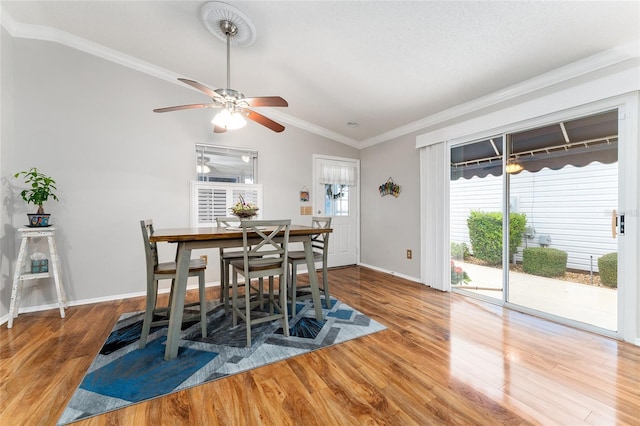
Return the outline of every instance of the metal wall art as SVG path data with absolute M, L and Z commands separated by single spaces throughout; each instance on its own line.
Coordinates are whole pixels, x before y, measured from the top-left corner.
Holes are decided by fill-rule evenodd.
M 401 191 L 401 186 L 395 183 L 391 177 L 389 177 L 389 178 L 385 183 L 380 186 L 379 187 L 380 196 L 392 195 L 397 198 L 399 195 Z

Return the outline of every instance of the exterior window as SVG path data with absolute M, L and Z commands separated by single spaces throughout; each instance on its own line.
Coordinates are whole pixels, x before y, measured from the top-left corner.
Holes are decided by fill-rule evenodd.
M 349 216 L 349 186 L 342 184 L 325 184 L 325 214 L 332 216 Z
M 259 208 L 257 217 L 259 220 L 262 216 L 263 199 L 262 194 L 262 185 L 254 184 L 216 183 L 211 182 L 191 181 L 191 226 L 196 227 L 202 227 L 215 226 L 215 218 L 232 216 L 230 209 L 235 203 L 239 201 L 239 196 L 242 196 L 246 203 L 254 204 Z

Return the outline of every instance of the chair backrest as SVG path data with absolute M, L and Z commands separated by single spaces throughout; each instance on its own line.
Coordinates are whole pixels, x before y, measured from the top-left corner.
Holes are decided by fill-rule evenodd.
M 239 227 L 241 222 L 240 218 L 239 218 L 235 216 L 230 216 L 232 217 L 216 217 L 215 219 L 218 227 L 231 227 L 229 226 Z
M 144 245 L 145 249 L 145 253 L 147 268 L 153 270 L 158 264 L 158 257 L 157 244 L 149 241 L 149 236 L 153 234 L 153 221 L 150 219 L 140 221 L 142 232 Z
M 326 232 L 327 233 L 322 233 L 316 234 L 312 236 L 312 248 L 323 254 L 323 261 L 326 263 L 328 251 L 329 239 L 330 233 Z M 314 216 L 312 219 L 312 226 L 315 228 L 331 228 L 331 217 Z
M 247 220 L 241 221 L 241 226 L 243 233 L 243 241 L 245 272 L 247 275 L 252 270 L 259 270 L 262 275 L 284 275 L 286 280 L 288 248 L 288 243 L 291 220 Z
M 215 219 L 218 227 L 239 227 L 241 222 L 240 218 L 234 216 L 229 217 L 216 217 Z M 223 253 L 231 251 L 233 252 L 238 250 L 219 247 L 219 252 L 221 257 L 225 254 Z

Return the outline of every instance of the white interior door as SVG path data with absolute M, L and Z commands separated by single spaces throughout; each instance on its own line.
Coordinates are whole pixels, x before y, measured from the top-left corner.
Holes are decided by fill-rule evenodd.
M 333 232 L 330 237 L 329 243 L 328 266 L 332 267 L 358 264 L 359 244 L 359 160 L 353 159 L 314 155 L 313 176 L 313 202 L 314 216 L 331 216 Z

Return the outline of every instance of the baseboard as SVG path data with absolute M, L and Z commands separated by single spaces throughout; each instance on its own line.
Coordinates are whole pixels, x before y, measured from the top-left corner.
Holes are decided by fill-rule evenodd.
M 359 263 L 359 266 L 367 267 L 368 268 L 391 275 L 399 277 L 412 281 L 420 283 L 422 283 L 420 279 L 418 278 L 407 275 L 393 271 L 371 265 L 364 263 Z
M 139 292 L 121 294 L 95 298 L 70 301 L 67 302 L 67 307 L 79 306 L 83 305 L 120 300 L 138 297 L 142 297 L 146 296 L 146 291 L 141 291 Z M 52 309 L 59 309 L 58 303 L 51 303 L 42 305 L 23 307 L 18 309 L 18 314 L 44 311 Z M 0 325 L 1 325 L 9 321 L 9 315 L 8 313 L 0 318 Z M 221 284 L 218 282 L 205 283 L 205 287 L 217 287 Z M 187 286 L 187 290 L 197 289 L 198 287 L 197 283 L 195 284 L 191 284 Z M 168 293 L 170 288 L 163 288 L 159 290 L 160 294 Z

